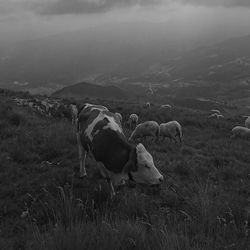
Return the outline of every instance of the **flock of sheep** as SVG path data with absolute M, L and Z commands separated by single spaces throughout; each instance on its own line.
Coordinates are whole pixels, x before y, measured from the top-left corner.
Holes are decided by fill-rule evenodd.
M 129 136 L 129 141 L 134 141 L 138 139 L 146 138 L 147 137 L 151 137 L 155 141 L 159 140 L 161 138 L 169 138 L 171 142 L 173 140 L 176 144 L 177 142 L 177 138 L 179 139 L 180 147 L 182 144 L 182 128 L 179 122 L 175 121 L 170 121 L 165 123 L 161 123 L 160 125 L 155 121 L 146 121 L 142 123 L 138 124 L 138 122 L 139 118 L 137 114 L 131 114 L 129 117 L 128 123 L 131 130 L 134 128 L 134 129 L 130 137 Z M 116 116 L 120 124 L 122 124 L 122 115 L 119 113 L 115 113 Z
M 250 116 L 243 116 L 243 118 L 248 118 L 245 121 L 245 127 L 243 126 L 235 126 L 232 130 L 232 136 L 230 137 L 230 141 L 231 140 L 238 137 L 239 138 L 246 138 L 246 139 L 250 138 Z M 219 110 L 215 109 L 211 109 L 213 110 L 209 110 L 213 113 L 209 115 L 208 118 L 217 118 L 217 120 L 224 118 L 224 117 Z
M 243 116 L 243 118 L 248 118 L 245 121 L 245 127 L 243 126 L 235 126 L 232 130 L 232 137 L 231 135 L 230 140 L 238 137 L 239 138 L 246 138 L 246 139 L 250 138 L 250 116 Z M 221 111 L 215 109 L 211 110 L 212 114 L 207 117 L 209 118 L 217 118 L 218 120 L 225 117 L 219 112 Z
M 214 112 L 207 117 L 209 118 L 215 118 L 220 119 L 225 117 L 220 113 L 220 111 L 216 109 L 213 109 L 209 111 Z
M 133 141 L 147 137 L 152 137 L 156 141 L 161 137 L 163 138 L 168 137 L 172 142 L 172 140 L 177 144 L 177 137 L 179 140 L 180 146 L 182 146 L 183 135 L 182 131 L 182 127 L 178 121 L 171 121 L 164 123 L 159 124 L 155 121 L 148 121 L 138 124 L 139 118 L 137 114 L 131 114 L 128 121 L 129 126 L 132 131 L 133 127 L 134 129 L 128 141 Z M 250 116 L 242 116 L 247 119 L 245 121 L 245 126 L 235 126 L 232 130 L 232 135 L 229 140 L 239 137 L 240 138 L 246 138 L 246 139 L 250 138 Z M 213 109 L 209 111 L 213 114 L 209 114 L 208 118 L 216 118 L 217 120 L 225 118 L 218 109 Z M 171 109 L 172 107 L 170 104 L 160 105 L 160 109 Z M 122 122 L 122 115 L 119 113 L 115 113 L 121 124 Z M 148 101 L 146 104 L 146 108 L 150 108 L 151 105 Z
M 156 141 L 160 137 L 167 137 L 176 142 L 178 137 L 181 146 L 182 144 L 182 128 L 179 122 L 175 121 L 171 121 L 166 123 L 159 124 L 154 121 L 147 121 L 143 123 L 139 124 L 138 123 L 139 118 L 137 114 L 131 114 L 128 121 L 130 129 L 134 129 L 129 139 L 131 141 L 141 138 L 149 136 L 153 137 Z M 22 99 L 17 97 L 12 100 L 18 105 L 21 106 L 25 106 L 29 107 L 32 111 L 38 113 L 42 115 L 52 116 L 56 112 L 62 116 L 68 113 L 64 110 L 69 110 L 69 108 L 58 100 L 45 98 L 40 99 L 36 98 L 30 99 Z M 232 135 L 229 139 L 233 139 L 237 137 L 242 138 L 250 138 L 250 116 L 242 116 L 247 119 L 245 121 L 245 126 L 235 126 L 232 130 Z M 225 118 L 218 109 L 214 109 L 210 110 L 211 113 L 208 117 L 209 120 L 210 118 L 219 120 Z M 164 104 L 160 106 L 160 109 L 164 109 L 171 110 L 172 106 L 169 104 Z M 116 113 L 117 117 L 122 125 L 122 116 L 120 113 Z M 151 103 L 147 102 L 145 106 L 149 109 L 151 107 Z

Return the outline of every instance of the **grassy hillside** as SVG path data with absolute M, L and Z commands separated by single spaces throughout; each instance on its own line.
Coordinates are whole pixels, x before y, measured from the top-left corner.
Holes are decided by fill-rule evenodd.
M 160 190 L 155 190 L 142 186 L 121 188 L 117 196 L 111 200 L 109 196 L 109 190 L 104 180 L 99 179 L 96 164 L 92 156 L 88 156 L 87 161 L 88 178 L 78 179 L 79 166 L 75 136 L 70 121 L 33 115 L 27 108 L 15 106 L 10 95 L 5 93 L 0 97 L 0 184 L 0 249 L 141 249 L 249 249 L 250 241 L 249 231 L 250 221 L 250 156 L 249 152 L 250 142 L 246 140 L 235 140 L 229 148 L 229 138 L 232 127 L 244 123 L 239 115 L 229 116 L 224 120 L 207 120 L 207 114 L 176 107 L 171 113 L 161 111 L 154 105 L 149 111 L 135 104 L 119 102 L 100 102 L 114 111 L 122 112 L 125 122 L 131 112 L 139 113 L 140 121 L 153 120 L 160 122 L 176 119 L 182 124 L 184 132 L 184 145 L 182 149 L 168 141 L 153 143 L 148 139 L 142 141 L 154 158 L 155 164 L 164 176 L 165 180 Z M 124 122 L 124 129 L 127 136 L 131 133 Z

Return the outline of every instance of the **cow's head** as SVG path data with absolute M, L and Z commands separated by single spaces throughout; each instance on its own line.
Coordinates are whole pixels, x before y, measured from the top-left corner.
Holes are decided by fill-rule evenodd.
M 131 152 L 130 155 L 129 160 L 125 166 L 124 171 L 128 173 L 132 178 L 135 182 L 143 184 L 152 185 L 157 185 L 162 183 L 163 181 L 163 177 L 159 172 L 155 166 L 151 155 L 140 142 Z

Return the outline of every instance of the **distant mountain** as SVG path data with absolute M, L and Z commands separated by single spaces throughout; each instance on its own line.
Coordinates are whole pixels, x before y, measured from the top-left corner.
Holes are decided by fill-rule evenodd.
M 244 80 L 250 78 L 250 36 L 246 36 L 244 37 L 236 38 L 228 40 L 210 47 L 205 47 L 193 50 L 179 57 L 175 58 L 168 63 L 168 67 L 171 67 L 170 74 L 170 78 L 174 80 L 180 78 L 191 81 L 196 80 L 217 81 L 219 82 Z
M 172 40 L 164 24 L 151 24 L 143 26 L 139 25 L 129 26 L 122 24 L 116 26 L 106 26 L 86 31 L 74 31 L 69 33 L 50 36 L 18 43 L 14 45 L 0 45 L 0 86 L 16 90 L 28 90 L 32 93 L 50 93 L 76 82 L 88 82 L 100 85 L 113 85 L 119 88 L 123 95 L 146 96 L 151 94 L 163 96 L 173 96 L 189 98 L 221 98 L 232 99 L 247 98 L 250 94 L 250 36 L 239 37 L 221 42 L 211 46 L 205 46 L 190 50 L 190 46 L 185 46 L 181 39 Z
M 88 97 L 89 98 L 111 99 L 120 99 L 118 100 L 131 98 L 134 97 L 130 95 L 125 91 L 115 86 L 102 86 L 88 83 L 84 82 L 80 82 L 82 83 L 77 83 L 77 84 L 62 88 L 62 89 L 57 91 L 52 94 L 53 97 L 70 98 L 80 99 Z
M 155 95 L 183 98 L 205 98 L 223 101 L 236 101 L 241 99 L 241 103 L 245 102 L 249 106 L 250 86 L 250 35 L 248 36 L 231 39 L 212 46 L 202 47 L 177 54 L 173 57 L 158 57 L 158 61 L 153 57 L 150 65 L 145 63 L 143 59 L 127 67 L 125 65 L 117 67 L 114 71 L 97 78 L 97 82 L 116 84 L 118 86 L 125 86 L 131 84 L 146 86 L 152 84 Z
M 2 49 L 0 43 L 0 86 L 16 89 L 29 90 L 40 87 L 44 87 L 55 90 L 73 83 L 82 81 L 93 82 L 97 76 L 103 75 L 113 70 L 119 65 L 124 65 L 128 67 L 135 64 L 141 57 L 149 65 L 154 57 L 165 54 L 173 54 L 177 49 L 176 43 L 170 40 L 163 30 L 165 29 L 164 25 L 148 24 L 142 28 L 140 24 L 132 26 L 124 24 L 115 24 L 112 26 L 102 26 L 87 30 L 73 31 L 62 34 L 57 34 L 37 39 L 20 42 L 14 45 L 6 46 Z M 151 36 L 147 35 L 150 31 Z
M 150 82 L 155 84 L 180 83 L 184 85 L 190 82 L 204 81 L 211 82 L 230 82 L 242 80 L 250 81 L 250 34 L 249 36 L 241 37 L 228 40 L 209 47 L 202 47 L 187 51 L 182 51 L 172 56 L 167 55 L 154 57 L 153 55 L 150 65 L 143 58 L 131 65 L 120 65 L 111 72 L 105 75 L 100 76 L 97 80 L 104 82 L 106 81 L 115 83 L 138 82 Z

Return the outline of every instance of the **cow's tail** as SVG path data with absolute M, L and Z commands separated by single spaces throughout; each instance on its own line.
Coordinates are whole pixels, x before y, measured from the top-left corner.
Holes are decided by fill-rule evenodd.
M 80 109 L 78 110 L 76 106 L 77 113 L 76 114 L 76 119 L 75 123 L 76 121 L 75 127 L 76 125 L 76 132 L 79 133 L 80 131 L 80 125 L 79 116 L 81 112 L 82 108 L 80 111 Z
M 78 119 L 80 111 L 81 111 L 80 109 L 78 110 L 77 106 L 73 104 L 71 104 L 72 119 L 72 123 L 76 130 L 76 132 L 79 132 L 79 119 Z

